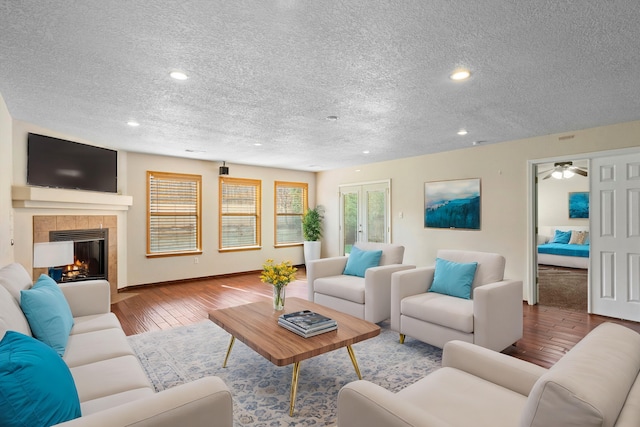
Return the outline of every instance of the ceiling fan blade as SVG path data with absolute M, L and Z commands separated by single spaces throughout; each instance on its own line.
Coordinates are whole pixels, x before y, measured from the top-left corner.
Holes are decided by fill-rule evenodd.
M 588 177 L 588 172 L 582 169 L 576 168 L 574 168 L 571 170 L 575 173 L 586 177 L 587 175 Z
M 543 179 L 543 180 L 547 179 L 551 177 L 554 170 L 548 171 L 549 173 L 541 179 Z

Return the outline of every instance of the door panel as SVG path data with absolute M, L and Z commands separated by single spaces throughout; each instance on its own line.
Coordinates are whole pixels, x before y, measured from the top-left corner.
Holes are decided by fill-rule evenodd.
M 628 155 L 594 159 L 591 176 L 593 223 L 591 241 L 591 266 L 593 271 L 591 289 L 592 313 L 635 321 L 640 321 L 640 154 Z

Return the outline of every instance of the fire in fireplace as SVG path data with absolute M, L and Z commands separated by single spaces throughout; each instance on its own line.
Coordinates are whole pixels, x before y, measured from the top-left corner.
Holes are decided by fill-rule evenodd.
M 74 241 L 74 263 L 64 267 L 61 282 L 77 281 L 97 279 L 108 279 L 108 229 L 88 229 L 82 230 L 49 231 L 49 241 Z

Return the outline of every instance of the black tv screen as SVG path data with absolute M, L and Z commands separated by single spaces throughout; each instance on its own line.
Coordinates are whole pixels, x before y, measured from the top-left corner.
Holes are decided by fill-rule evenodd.
M 36 134 L 28 133 L 27 181 L 28 185 L 117 193 L 117 151 Z

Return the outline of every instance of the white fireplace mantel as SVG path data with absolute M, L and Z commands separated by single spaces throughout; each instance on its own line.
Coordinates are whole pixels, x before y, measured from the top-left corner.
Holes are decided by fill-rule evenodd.
M 12 204 L 14 208 L 68 209 L 127 211 L 133 203 L 133 196 L 128 196 L 116 194 L 64 189 L 49 188 L 26 186 L 12 186 Z

